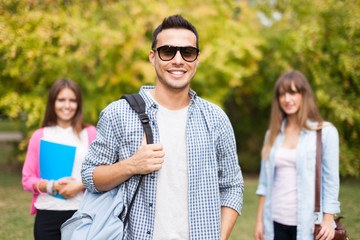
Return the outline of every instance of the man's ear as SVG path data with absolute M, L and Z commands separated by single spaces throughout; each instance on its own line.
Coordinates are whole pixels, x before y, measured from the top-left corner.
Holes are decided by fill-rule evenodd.
M 200 61 L 200 53 L 199 51 L 198 56 L 196 60 L 197 63 L 196 64 L 197 67 Z
M 154 67 L 155 65 L 155 53 L 152 49 L 149 54 L 149 60 Z

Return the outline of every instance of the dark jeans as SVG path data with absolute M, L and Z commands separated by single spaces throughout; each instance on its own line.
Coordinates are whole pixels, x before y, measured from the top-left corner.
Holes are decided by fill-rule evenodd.
M 41 210 L 37 210 L 37 213 L 35 218 L 34 231 L 34 236 L 35 240 L 61 240 L 61 234 L 60 229 L 61 225 L 75 213 L 75 211 L 59 211 Z
M 297 227 L 295 226 L 289 226 L 278 223 L 274 221 L 274 231 L 275 237 L 274 235 L 274 240 L 296 240 Z

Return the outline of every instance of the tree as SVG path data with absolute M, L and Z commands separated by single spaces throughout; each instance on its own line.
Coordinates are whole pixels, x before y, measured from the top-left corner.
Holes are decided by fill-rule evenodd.
M 261 26 L 254 9 L 245 2 L 211 0 L 206 2 L 198 0 L 191 1 L 183 0 L 174 2 L 169 0 L 152 2 L 147 0 L 127 1 L 84 1 L 78 0 L 58 2 L 59 1 L 26 1 L 14 0 L 3 2 L 0 8 L 0 66 L 3 70 L 0 74 L 0 80 L 3 87 L 0 91 L 0 110 L 14 120 L 25 119 L 28 128 L 26 133 L 27 139 L 34 129 L 38 128 L 43 114 L 48 89 L 57 78 L 71 78 L 80 85 L 84 96 L 85 118 L 88 122 L 95 124 L 102 109 L 111 102 L 117 100 L 123 94 L 137 92 L 142 84 L 154 84 L 155 73 L 148 59 L 151 43 L 152 32 L 161 22 L 163 18 L 173 14 L 181 14 L 197 27 L 200 37 L 200 65 L 192 86 L 201 96 L 222 105 L 231 87 L 241 86 L 243 78 L 254 74 L 257 70 L 257 61 L 262 58 L 259 48 L 263 41 L 260 37 L 256 28 Z M 26 140 L 21 146 L 26 147 Z
M 266 17 L 264 23 L 268 26 L 261 31 L 267 43 L 262 46 L 263 59 L 259 62 L 259 72 L 244 81 L 247 88 L 235 89 L 234 96 L 240 99 L 247 97 L 250 91 L 251 99 L 255 98 L 259 101 L 250 101 L 250 106 L 245 107 L 261 116 L 263 111 L 270 112 L 270 108 L 273 86 L 277 78 L 285 71 L 295 69 L 302 71 L 309 79 L 313 88 L 322 116 L 336 126 L 340 135 L 340 172 L 342 176 L 360 177 L 360 152 L 359 147 L 360 125 L 360 100 L 359 96 L 360 88 L 360 28 L 360 3 L 356 1 L 321 0 L 317 1 L 306 0 L 300 1 L 281 1 L 271 2 L 255 1 L 256 5 Z M 250 140 L 252 135 L 256 140 L 255 147 L 264 139 L 259 140 L 256 129 L 266 129 L 267 123 L 260 121 L 246 123 L 249 129 L 255 129 L 255 133 L 247 133 Z M 238 106 L 243 109 L 245 105 Z M 255 151 L 259 151 L 258 147 Z
M 224 107 L 233 124 L 237 141 L 240 164 L 245 171 L 259 172 L 260 152 L 269 117 L 273 86 L 276 80 L 285 70 L 296 69 L 301 71 L 310 79 L 322 116 L 336 126 L 340 134 L 341 157 L 340 168 L 342 176 L 360 177 L 360 152 L 359 147 L 360 125 L 360 69 L 360 17 L 360 2 L 353 0 L 342 1 L 337 0 L 267 1 L 252 0 L 250 6 L 247 1 L 189 0 L 173 1 L 169 0 L 155 1 L 142 0 L 130 1 L 117 0 L 65 1 L 27 1 L 13 0 L 2 2 L 0 6 L 0 105 L 0 112 L 9 116 L 16 122 L 24 118 L 27 124 L 26 135 L 28 139 L 34 129 L 39 127 L 49 87 L 57 78 L 64 77 L 74 79 L 83 90 L 86 122 L 96 124 L 101 109 L 124 94 L 137 92 L 141 85 L 155 83 L 155 72 L 148 60 L 153 29 L 166 17 L 173 14 L 181 14 L 196 26 L 200 36 L 200 64 L 191 86 L 199 95 Z M 26 140 L 20 145 L 25 149 Z

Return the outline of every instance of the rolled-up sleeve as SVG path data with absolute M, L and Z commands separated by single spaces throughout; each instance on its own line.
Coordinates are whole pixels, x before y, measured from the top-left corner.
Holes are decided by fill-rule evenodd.
M 241 212 L 243 199 L 244 184 L 242 175 L 238 160 L 236 149 L 236 143 L 234 134 L 233 129 L 229 120 L 225 115 L 224 120 L 222 125 L 219 129 L 219 141 L 217 145 L 217 156 L 219 164 L 219 183 L 221 202 L 221 206 L 229 207 L 237 211 L 240 216 Z
M 339 190 L 339 137 L 338 132 L 336 128 L 332 126 L 323 128 L 322 135 L 322 190 L 323 212 L 333 214 L 340 213 L 340 204 L 338 200 Z
M 86 189 L 87 189 L 93 192 L 98 192 L 94 184 L 93 179 L 93 173 L 96 167 L 100 165 L 109 165 L 114 163 L 118 161 L 118 140 L 115 135 L 112 122 L 111 113 L 111 105 L 102 111 L 96 130 L 96 138 L 90 145 L 88 153 L 82 165 L 82 181 Z

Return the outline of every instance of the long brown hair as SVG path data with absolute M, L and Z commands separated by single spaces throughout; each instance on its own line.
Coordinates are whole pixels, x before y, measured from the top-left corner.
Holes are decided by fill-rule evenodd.
M 270 121 L 269 128 L 269 132 L 265 143 L 262 150 L 262 159 L 269 159 L 270 150 L 274 143 L 276 138 L 280 131 L 282 122 L 286 117 L 286 113 L 281 109 L 279 101 L 279 89 L 282 88 L 287 92 L 294 92 L 291 88 L 291 84 L 294 83 L 296 88 L 296 92 L 302 94 L 302 102 L 299 110 L 296 114 L 297 124 L 303 128 L 308 129 L 312 129 L 307 124 L 307 120 L 309 119 L 313 121 L 321 123 L 323 121 L 318 110 L 311 87 L 307 78 L 299 71 L 294 70 L 286 72 L 280 76 L 277 80 L 275 84 L 272 104 Z
M 71 89 L 74 93 L 76 97 L 77 105 L 77 109 L 75 114 L 72 120 L 72 126 L 76 133 L 79 134 L 85 126 L 83 122 L 83 112 L 82 97 L 81 92 L 79 87 L 73 80 L 69 79 L 57 79 L 50 88 L 47 102 L 45 115 L 43 120 L 42 127 L 53 126 L 57 125 L 57 116 L 55 112 L 55 102 L 59 93 L 62 89 L 67 88 Z

